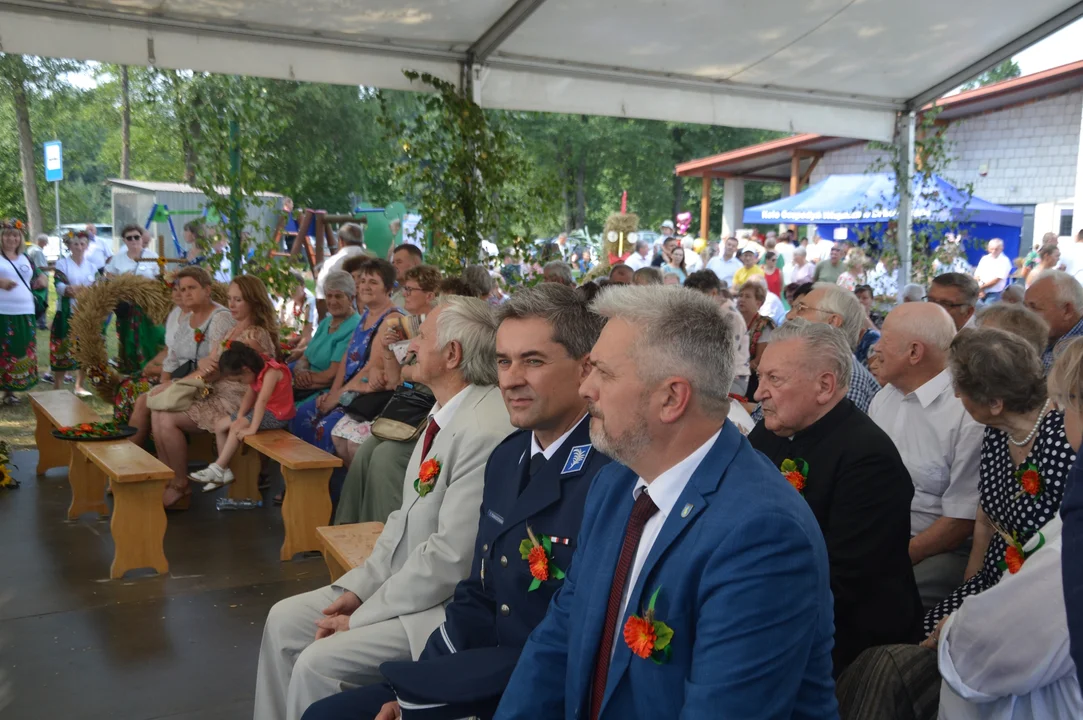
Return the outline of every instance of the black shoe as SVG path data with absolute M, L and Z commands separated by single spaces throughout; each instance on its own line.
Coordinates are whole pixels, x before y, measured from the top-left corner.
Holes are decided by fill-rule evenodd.
M 54 383 L 55 378 L 52 373 L 43 373 L 40 377 L 40 381 L 47 383 Z

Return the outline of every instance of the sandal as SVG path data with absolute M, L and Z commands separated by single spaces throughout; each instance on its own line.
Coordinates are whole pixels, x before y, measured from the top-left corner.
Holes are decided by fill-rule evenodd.
M 273 501 L 274 505 L 279 506 L 283 504 L 284 500 L 285 490 L 274 496 Z
M 172 485 L 166 487 L 163 496 L 163 503 L 167 512 L 178 511 L 185 511 L 189 509 L 191 497 L 191 488 L 186 486 L 182 488 Z M 174 495 L 173 501 L 168 502 L 166 501 L 172 491 Z

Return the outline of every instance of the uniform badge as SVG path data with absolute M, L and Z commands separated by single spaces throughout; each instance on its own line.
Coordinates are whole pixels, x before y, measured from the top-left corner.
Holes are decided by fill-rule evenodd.
M 499 524 L 504 524 L 504 518 L 496 513 L 490 509 L 486 511 L 488 516 Z
M 570 452 L 561 474 L 568 474 L 581 471 L 585 464 L 590 452 L 592 445 L 587 444 L 573 447 Z
M 686 518 L 690 513 L 693 508 L 693 504 L 690 503 L 685 505 L 681 513 L 681 518 Z

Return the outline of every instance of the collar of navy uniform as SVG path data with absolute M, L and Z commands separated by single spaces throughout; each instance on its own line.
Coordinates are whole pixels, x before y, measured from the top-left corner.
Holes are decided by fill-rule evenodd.
M 663 517 L 668 516 L 694 473 L 715 444 L 721 433 L 721 428 L 702 445 L 681 461 L 661 474 L 650 483 L 640 477 L 633 489 L 633 497 L 637 499 L 642 492 L 647 492 Z
M 583 417 L 577 422 L 565 433 L 546 448 L 542 449 L 539 444 L 535 433 L 531 432 L 531 447 L 528 455 L 532 457 L 541 451 L 547 461 L 551 459 L 559 450 L 564 444 L 573 432 L 589 417 L 589 413 L 584 413 Z

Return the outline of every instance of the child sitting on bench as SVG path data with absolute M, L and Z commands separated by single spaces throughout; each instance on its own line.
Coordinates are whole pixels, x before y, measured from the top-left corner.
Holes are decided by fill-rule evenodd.
M 293 397 L 291 372 L 285 364 L 262 356 L 254 349 L 240 342 L 232 342 L 218 359 L 219 373 L 222 378 L 231 379 L 250 385 L 237 413 L 230 418 L 222 418 L 215 427 L 219 455 L 215 462 L 204 469 L 188 475 L 192 481 L 205 484 L 203 492 L 209 492 L 234 482 L 234 475 L 228 466 L 243 439 L 261 430 L 286 428 L 296 413 Z

